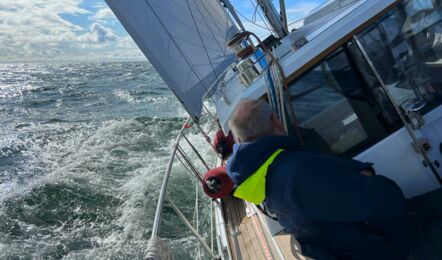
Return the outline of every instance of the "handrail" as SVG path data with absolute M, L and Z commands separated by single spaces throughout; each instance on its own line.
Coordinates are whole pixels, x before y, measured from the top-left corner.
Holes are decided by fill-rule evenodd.
M 190 168 L 193 171 L 191 171 L 196 178 L 197 178 L 200 183 L 203 183 L 203 179 L 198 171 L 196 167 L 192 162 L 185 154 L 181 147 L 178 147 L 177 150 L 178 152 Z M 181 162 L 181 159 L 182 158 L 178 157 L 180 160 Z
M 206 251 L 211 257 L 213 259 L 219 259 L 219 256 L 216 256 L 210 248 L 204 239 L 198 232 L 189 222 L 185 217 L 183 214 L 173 202 L 170 198 L 166 197 L 166 198 L 168 202 L 171 206 L 178 216 L 182 221 L 196 237 L 203 246 L 203 247 Z
M 164 203 L 166 190 L 171 171 L 173 165 L 176 152 L 179 146 L 179 142 L 182 136 L 185 129 L 191 118 L 189 117 L 185 122 L 182 127 L 179 134 L 178 135 L 174 145 L 173 148 L 168 164 L 163 180 L 157 204 L 152 231 L 151 239 L 153 239 L 158 236 L 159 229 L 161 220 L 162 211 Z
M 205 161 L 200 154 L 192 144 L 188 138 L 184 135 L 183 136 L 184 138 L 190 146 L 191 148 L 198 157 L 203 164 L 206 168 L 208 170 L 210 169 L 206 162 Z
M 191 149 L 201 161 L 204 167 L 209 171 L 209 166 L 201 155 L 188 138 L 185 131 L 189 126 L 189 121 L 193 118 L 189 117 L 183 125 L 172 148 L 166 171 L 163 178 L 156 209 L 152 231 L 145 258 L 149 260 L 167 260 L 171 259 L 171 253 L 158 236 L 160 227 L 161 225 L 162 213 L 165 201 L 169 202 L 169 204 L 181 220 L 196 237 L 205 250 L 209 254 L 212 259 L 222 259 L 223 255 L 216 255 L 213 249 L 213 222 L 211 225 L 211 236 L 212 242 L 210 247 L 202 235 L 199 234 L 199 225 L 198 216 L 196 216 L 196 223 L 193 225 L 187 220 L 179 209 L 166 194 L 167 188 L 173 165 L 177 159 L 182 163 L 183 167 L 197 179 L 196 188 L 201 187 L 198 183 L 204 184 L 201 174 L 191 158 L 185 153 L 181 145 L 184 138 Z M 204 131 L 199 123 L 195 121 L 196 126 L 211 146 L 210 137 Z M 197 209 L 198 207 L 198 191 L 196 195 L 194 218 L 195 218 L 195 214 L 199 214 Z

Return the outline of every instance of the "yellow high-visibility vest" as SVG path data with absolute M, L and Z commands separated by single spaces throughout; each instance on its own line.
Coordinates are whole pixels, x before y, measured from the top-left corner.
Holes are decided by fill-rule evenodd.
M 250 176 L 238 187 L 234 193 L 234 196 L 245 200 L 255 204 L 260 204 L 265 198 L 266 175 L 267 175 L 268 168 L 273 162 L 278 155 L 285 150 L 279 149 L 273 153 L 261 166 L 261 167 Z

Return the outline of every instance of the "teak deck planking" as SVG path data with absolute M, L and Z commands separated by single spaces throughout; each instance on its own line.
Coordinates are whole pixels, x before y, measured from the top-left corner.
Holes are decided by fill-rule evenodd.
M 256 232 L 256 228 L 254 225 L 252 218 L 256 218 L 255 221 L 259 222 L 256 216 L 247 217 L 246 205 L 243 201 L 234 197 L 229 197 L 222 200 L 222 202 L 228 238 L 233 258 L 238 260 L 243 259 L 254 259 L 263 260 L 268 259 L 265 254 L 263 247 Z M 259 224 L 256 227 L 261 228 Z M 261 229 L 260 232 L 264 233 Z

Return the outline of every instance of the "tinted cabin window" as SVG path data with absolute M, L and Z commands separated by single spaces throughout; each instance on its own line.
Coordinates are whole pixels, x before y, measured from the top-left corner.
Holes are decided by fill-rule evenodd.
M 441 1 L 423 0 L 409 0 L 401 3 L 376 24 L 366 30 L 359 35 L 360 42 L 368 55 L 394 100 L 399 106 L 410 100 L 423 100 L 426 105 L 420 112 L 425 113 L 442 104 L 442 12 Z
M 322 62 L 304 75 L 293 82 L 289 86 L 290 103 L 306 147 L 315 150 L 351 156 L 356 155 L 364 149 L 382 139 L 401 126 L 400 120 L 391 104 L 380 88 L 380 84 L 372 74 L 365 62 L 359 55 L 359 51 L 351 41 L 330 55 Z M 366 70 L 361 66 L 366 66 Z

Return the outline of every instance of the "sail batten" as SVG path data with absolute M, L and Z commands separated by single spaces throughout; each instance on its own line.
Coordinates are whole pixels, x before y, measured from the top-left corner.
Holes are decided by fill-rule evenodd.
M 234 60 L 233 54 L 229 52 L 226 46 L 227 40 L 238 31 L 236 27 L 220 4 L 218 0 L 112 0 L 106 0 L 107 3 L 139 47 L 169 87 L 181 102 L 188 113 L 195 118 L 199 117 L 202 110 L 202 99 L 204 95 L 215 81 Z

